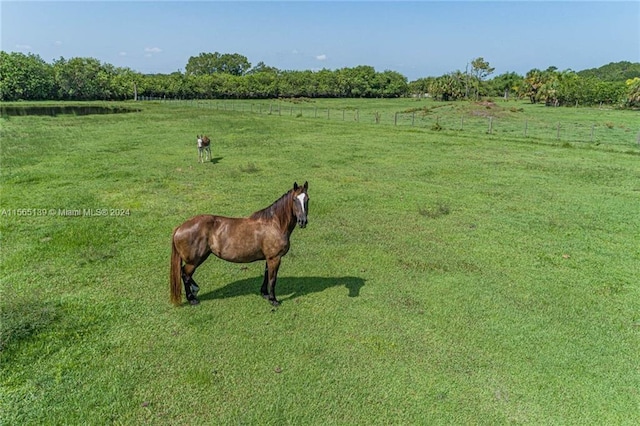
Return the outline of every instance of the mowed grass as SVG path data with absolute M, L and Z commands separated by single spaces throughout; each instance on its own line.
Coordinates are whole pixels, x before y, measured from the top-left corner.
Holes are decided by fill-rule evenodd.
M 290 116 L 147 103 L 138 114 L 10 118 L 1 120 L 1 372 L 0 424 L 637 424 L 640 420 L 640 213 L 640 158 L 632 145 L 614 152 L 590 146 L 586 149 L 554 141 L 514 140 L 497 134 L 474 137 L 461 133 Z M 200 212 L 242 217 L 270 204 L 293 185 L 309 180 L 309 227 L 294 231 L 290 253 L 283 259 L 276 291 L 283 304 L 276 310 L 258 295 L 264 264 L 230 264 L 211 257 L 196 273 L 202 303 L 196 307 L 170 305 L 167 288 L 172 228 Z M 214 161 L 198 165 L 195 134 L 210 134 Z M 61 210 L 92 209 L 78 216 L 61 216 Z M 615 119 L 628 120 L 630 112 L 618 112 Z

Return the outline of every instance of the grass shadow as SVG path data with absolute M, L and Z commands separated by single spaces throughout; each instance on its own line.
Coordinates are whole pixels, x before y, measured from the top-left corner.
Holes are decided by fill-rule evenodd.
M 22 341 L 27 340 L 39 332 L 51 326 L 59 317 L 59 307 L 54 305 L 34 300 L 18 300 L 0 305 L 0 354 L 11 345 L 20 343 Z
M 358 297 L 361 289 L 365 284 L 365 280 L 358 277 L 347 276 L 343 277 L 288 277 L 278 278 L 276 289 L 276 295 L 280 301 L 292 300 L 309 294 L 321 292 L 329 288 L 344 286 L 348 291 L 348 297 Z M 254 294 L 259 296 L 263 277 L 261 276 L 236 281 L 209 292 L 198 295 L 201 301 L 208 300 L 230 298 L 245 295 L 249 295 Z

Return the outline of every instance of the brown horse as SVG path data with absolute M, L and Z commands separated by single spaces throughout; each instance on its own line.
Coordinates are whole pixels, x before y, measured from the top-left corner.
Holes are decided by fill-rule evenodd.
M 170 290 L 172 304 L 179 305 L 182 301 L 181 278 L 184 284 L 187 300 L 193 305 L 198 304 L 197 294 L 199 287 L 193 279 L 193 275 L 197 267 L 205 261 L 211 253 L 224 260 L 239 263 L 247 263 L 266 259 L 265 272 L 260 293 L 275 306 L 279 305 L 275 293 L 277 275 L 282 257 L 288 252 L 290 245 L 290 236 L 297 224 L 302 228 L 306 227 L 308 210 L 308 181 L 302 187 L 294 182 L 293 188 L 283 195 L 270 206 L 256 212 L 247 218 L 233 218 L 210 215 L 199 215 L 188 220 L 173 231 L 170 276 Z
M 198 162 L 204 162 L 203 157 L 203 153 L 206 158 L 206 161 L 210 161 L 211 157 L 210 139 L 205 135 L 197 135 L 197 142 L 199 158 Z

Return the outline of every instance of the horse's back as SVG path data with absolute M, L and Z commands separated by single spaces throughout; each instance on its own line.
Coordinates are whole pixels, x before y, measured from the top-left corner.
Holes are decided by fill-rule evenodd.
M 201 214 L 191 218 L 182 223 L 176 230 L 180 232 L 192 232 L 204 230 L 209 231 L 215 231 L 221 228 L 224 230 L 232 231 L 237 229 L 241 229 L 248 219 L 206 214 Z
M 182 234 L 191 232 L 195 232 L 199 230 L 208 228 L 215 225 L 216 221 L 216 216 L 212 215 L 202 214 L 193 217 L 187 220 L 175 229 L 174 234 Z

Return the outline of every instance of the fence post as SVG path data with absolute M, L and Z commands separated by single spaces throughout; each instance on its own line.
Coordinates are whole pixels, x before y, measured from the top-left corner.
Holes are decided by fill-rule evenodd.
M 590 141 L 593 142 L 594 132 L 594 125 L 592 124 L 591 128 Z
M 397 126 L 397 120 L 398 114 L 396 111 L 394 118 L 394 125 Z
M 525 120 L 524 135 L 525 139 L 527 137 L 528 121 L 529 120 Z
M 463 131 L 464 127 L 464 116 L 461 116 L 461 125 L 460 130 Z
M 414 126 L 415 118 L 415 110 L 412 114 L 412 127 Z
M 491 134 L 492 134 L 492 127 L 493 117 L 489 117 L 489 128 L 488 133 Z
M 331 109 L 327 108 L 327 120 L 331 119 L 330 118 L 330 110 Z
M 317 118 L 317 107 L 314 107 L 314 118 Z

